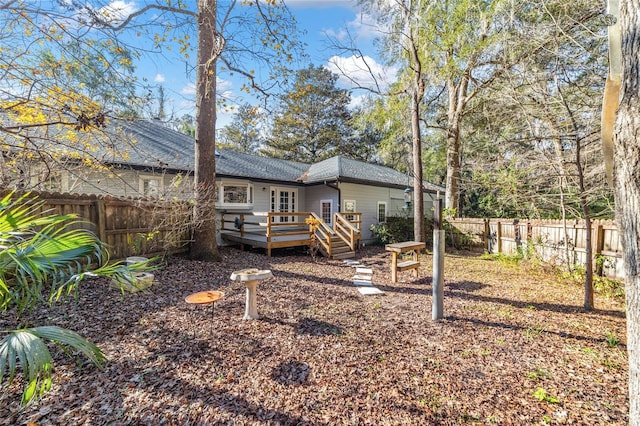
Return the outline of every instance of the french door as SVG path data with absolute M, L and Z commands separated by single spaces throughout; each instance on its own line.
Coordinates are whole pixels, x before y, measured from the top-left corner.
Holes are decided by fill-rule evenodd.
M 271 212 L 277 212 L 284 213 L 297 211 L 298 205 L 297 189 L 271 187 Z M 281 216 L 272 219 L 275 221 L 282 222 L 295 222 L 295 216 Z

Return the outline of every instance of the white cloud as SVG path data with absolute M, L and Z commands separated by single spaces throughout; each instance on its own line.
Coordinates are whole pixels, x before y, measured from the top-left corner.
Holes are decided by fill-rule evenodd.
M 349 89 L 358 88 L 357 87 L 383 91 L 387 90 L 390 84 L 395 81 L 396 76 L 398 69 L 394 67 L 385 67 L 377 62 L 372 58 L 368 56 L 359 57 L 357 56 L 344 57 L 338 56 L 332 56 L 325 67 L 339 76 L 338 80 L 338 84 Z
M 165 82 L 165 76 L 162 74 L 156 74 L 156 76 L 154 78 L 154 82 L 158 83 L 162 83 Z
M 129 2 L 118 0 L 116 0 L 105 6 L 104 6 L 97 11 L 104 19 L 112 24 L 115 24 L 124 20 L 130 15 L 137 10 L 137 5 L 133 2 Z
M 355 34 L 358 39 L 371 39 L 381 34 L 379 23 L 370 15 L 362 12 L 362 13 L 357 14 L 355 18 L 351 22 L 347 23 L 347 27 L 352 34 Z
M 217 77 L 216 80 L 216 89 L 218 93 L 222 92 L 223 91 L 228 91 L 233 85 L 233 83 L 229 80 L 225 80 Z
M 363 94 L 356 96 L 352 96 L 351 100 L 349 104 L 349 109 L 353 110 L 359 107 L 364 104 L 366 100 L 370 97 L 368 94 Z
M 189 83 L 180 90 L 180 94 L 183 95 L 191 96 L 195 96 L 196 92 L 196 87 L 194 83 Z

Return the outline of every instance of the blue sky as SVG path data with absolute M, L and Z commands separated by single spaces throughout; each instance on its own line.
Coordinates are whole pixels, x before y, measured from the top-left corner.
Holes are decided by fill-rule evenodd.
M 341 53 L 331 48 L 330 38 L 346 42 L 348 37 L 356 41 L 357 46 L 368 58 L 368 64 L 385 80 L 391 80 L 395 70 L 384 70 L 380 65 L 373 42 L 376 33 L 373 21 L 360 11 L 355 0 L 285 0 L 291 12 L 295 16 L 299 28 L 306 31 L 306 35 L 301 39 L 308 44 L 307 53 L 312 64 L 325 66 L 337 74 L 344 72 L 362 84 L 369 85 L 370 76 L 364 70 L 364 65 L 354 60 L 348 52 Z M 193 76 L 187 78 L 185 61 L 176 60 L 172 62 L 170 58 L 165 60 L 155 59 L 146 61 L 138 66 L 138 75 L 150 82 L 161 83 L 170 102 L 165 108 L 179 117 L 186 113 L 193 113 L 194 93 Z M 222 76 L 218 82 L 218 91 L 233 102 L 256 104 L 255 100 L 240 92 L 241 81 Z M 117 1 L 111 4 L 124 10 L 134 10 L 140 7 L 142 3 Z M 233 113 L 228 111 L 218 111 L 218 128 L 230 122 Z M 340 87 L 351 89 L 354 83 L 342 76 L 337 82 Z M 352 94 L 352 104 L 357 105 L 365 91 L 355 90 Z M 309 64 L 300 64 L 301 68 Z

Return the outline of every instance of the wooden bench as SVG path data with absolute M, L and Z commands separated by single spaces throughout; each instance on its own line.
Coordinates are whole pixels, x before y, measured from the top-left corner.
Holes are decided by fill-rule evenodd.
M 392 252 L 391 272 L 392 280 L 395 284 L 397 281 L 397 273 L 409 270 L 414 270 L 414 274 L 416 278 L 419 276 L 419 269 L 420 265 L 419 258 L 419 250 L 424 249 L 426 245 L 424 242 L 408 241 L 400 243 L 388 244 L 385 246 L 385 250 Z M 402 253 L 406 253 L 411 251 L 412 253 L 413 260 L 398 262 L 398 255 Z

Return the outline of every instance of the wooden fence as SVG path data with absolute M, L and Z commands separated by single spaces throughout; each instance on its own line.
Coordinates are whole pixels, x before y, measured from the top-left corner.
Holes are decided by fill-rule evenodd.
M 516 254 L 520 251 L 525 254 L 531 249 L 544 261 L 556 264 L 586 265 L 586 228 L 584 220 L 537 220 L 460 218 L 448 220 L 453 230 L 450 238 L 458 245 L 467 245 L 484 248 L 486 252 L 493 253 Z M 623 278 L 621 240 L 614 221 L 596 220 L 592 222 L 592 235 L 591 240 L 594 257 L 592 260 L 598 273 L 609 278 Z
M 121 259 L 136 255 L 151 256 L 164 253 L 182 253 L 187 251 L 190 238 L 189 227 L 191 210 L 187 204 L 179 203 L 167 203 L 128 199 L 120 199 L 109 196 L 65 194 L 38 192 L 30 192 L 44 203 L 42 209 L 57 214 L 75 214 L 87 222 L 79 225 L 94 232 L 108 247 L 111 259 Z

